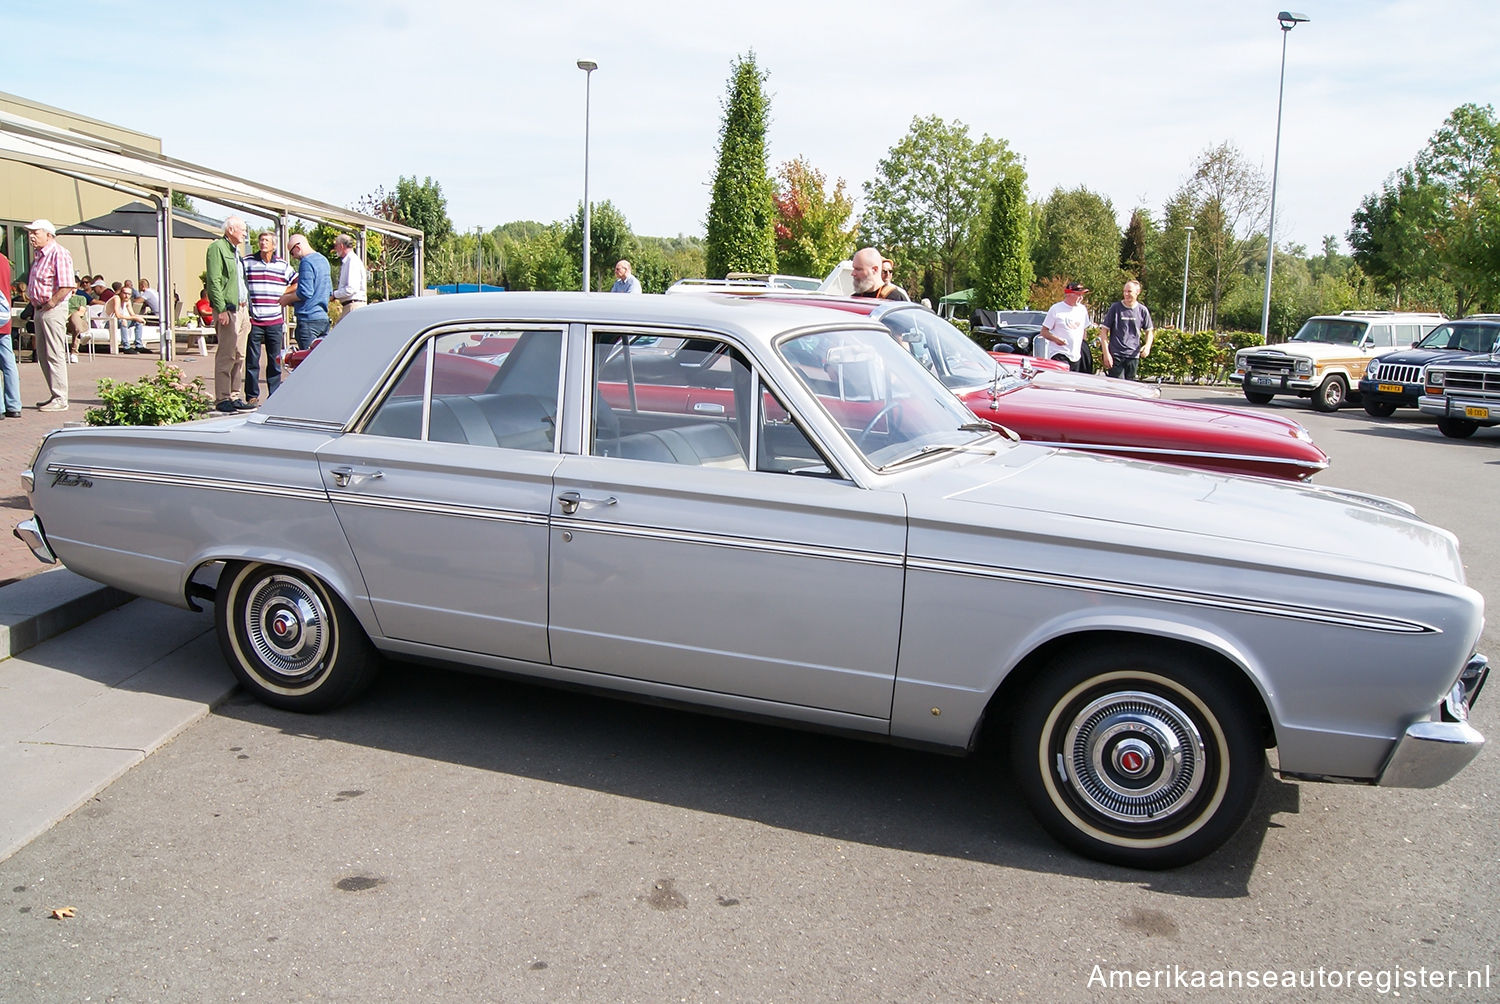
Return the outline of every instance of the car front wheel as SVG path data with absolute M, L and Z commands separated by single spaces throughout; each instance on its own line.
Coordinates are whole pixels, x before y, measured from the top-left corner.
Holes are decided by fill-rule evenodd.
M 1372 417 L 1383 418 L 1389 417 L 1394 414 L 1397 409 L 1397 405 L 1387 401 L 1381 401 L 1367 398 L 1363 403 L 1363 407 L 1366 413 Z
M 1255 391 L 1245 388 L 1243 392 L 1246 399 L 1249 403 L 1260 405 L 1269 403 L 1273 399 L 1274 394 Z
M 1313 392 L 1312 399 L 1313 406 L 1316 410 L 1324 412 L 1336 412 L 1344 403 L 1348 394 L 1348 389 L 1343 377 L 1334 375 L 1325 379 L 1321 385 Z
M 1146 868 L 1169 868 L 1187 864 L 1215 850 L 1238 830 L 1253 803 L 1264 769 L 1264 755 L 1242 694 L 1197 662 L 1178 656 L 1148 653 L 1132 655 L 1094 648 L 1068 657 L 1038 676 L 1022 702 L 1010 740 L 1016 779 L 1039 822 L 1059 841 L 1086 856 L 1121 865 Z
M 1440 432 L 1446 437 L 1456 439 L 1464 439 L 1473 435 L 1478 429 L 1478 423 L 1471 420 L 1443 417 L 1438 419 L 1437 424 Z
M 228 564 L 221 574 L 216 601 L 216 628 L 223 655 L 242 686 L 260 701 L 276 707 L 299 712 L 322 712 L 354 697 L 368 685 L 376 670 L 376 653 L 350 610 L 315 577 L 294 569 L 253 562 Z

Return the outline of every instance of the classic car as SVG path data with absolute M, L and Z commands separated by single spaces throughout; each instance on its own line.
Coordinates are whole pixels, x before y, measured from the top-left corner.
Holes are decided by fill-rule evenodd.
M 1358 384 L 1364 410 L 1373 417 L 1389 417 L 1400 407 L 1417 407 L 1426 385 L 1425 372 L 1427 366 L 1451 362 L 1500 350 L 1500 319 L 1465 318 L 1439 325 L 1411 347 L 1378 357 L 1371 361 L 1364 377 Z
M 1347 401 L 1358 398 L 1358 388 L 1371 359 L 1394 347 L 1413 344 L 1446 319 L 1443 315 L 1352 310 L 1333 315 L 1309 317 L 1289 342 L 1241 349 L 1236 353 L 1234 370 L 1229 381 L 1240 384 L 1246 400 L 1254 404 L 1266 404 L 1279 394 L 1291 394 L 1310 399 L 1316 411 L 1335 412 Z
M 1450 780 L 1484 744 L 1466 718 L 1488 668 L 1477 651 L 1484 601 L 1465 582 L 1456 538 L 1395 502 L 1351 492 L 1033 446 L 977 420 L 886 327 L 858 315 L 739 298 L 480 293 L 379 303 L 353 314 L 257 411 L 165 427 L 64 428 L 45 438 L 22 480 L 34 513 L 16 531 L 38 556 L 105 583 L 191 610 L 211 602 L 222 653 L 244 689 L 270 705 L 322 712 L 358 695 L 385 655 L 959 752 L 1002 743 L 1026 802 L 1050 832 L 1081 853 L 1128 865 L 1169 868 L 1210 853 L 1243 824 L 1274 746 L 1283 776 L 1421 788 Z M 439 360 L 487 337 L 516 338 L 482 391 L 452 390 Z
M 1047 316 L 1045 311 L 1025 310 L 994 310 L 976 309 L 971 312 L 971 329 L 979 341 L 992 343 L 992 351 L 1033 355 L 1033 345 Z
M 1489 356 L 1472 356 L 1459 361 L 1427 366 L 1424 395 L 1417 404 L 1421 413 L 1436 417 L 1439 430 L 1446 437 L 1460 439 L 1471 437 L 1479 428 L 1500 425 L 1500 345 Z
M 1154 386 L 1095 375 L 1032 369 L 1029 356 L 993 357 L 947 322 L 918 304 L 862 298 L 797 297 L 793 294 L 766 294 L 762 299 L 806 304 L 870 316 L 879 321 L 979 417 L 1003 426 L 1027 441 L 1134 458 L 1187 465 L 1217 471 L 1304 481 L 1328 467 L 1329 460 L 1301 424 L 1279 415 L 1265 415 L 1195 403 L 1142 399 L 1160 394 Z

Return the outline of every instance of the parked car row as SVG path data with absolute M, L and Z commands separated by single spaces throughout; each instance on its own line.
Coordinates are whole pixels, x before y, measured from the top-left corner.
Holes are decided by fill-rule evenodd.
M 382 303 L 348 316 L 257 411 L 165 427 L 67 428 L 47 436 L 22 480 L 35 514 L 16 529 L 39 558 L 138 594 L 190 609 L 211 602 L 223 656 L 247 692 L 279 708 L 323 712 L 357 696 L 386 655 L 960 752 L 1005 747 L 1021 794 L 1046 829 L 1078 852 L 1130 866 L 1174 867 L 1213 851 L 1241 826 L 1255 800 L 1269 746 L 1284 777 L 1410 787 L 1444 784 L 1484 745 L 1467 718 L 1489 667 L 1477 650 L 1484 600 L 1466 585 L 1457 540 L 1399 503 L 1354 492 L 1032 444 L 967 409 L 945 381 L 972 364 L 927 327 L 755 297 L 478 293 Z M 981 352 L 998 408 L 1006 374 Z M 1156 404 L 1069 390 L 1070 399 Z
M 1449 322 L 1439 315 L 1349 310 L 1342 315 L 1311 317 L 1288 343 L 1239 350 L 1232 381 L 1241 385 L 1247 401 L 1263 405 L 1282 392 L 1308 397 L 1317 410 L 1334 411 L 1350 400 L 1361 404 L 1368 415 L 1377 418 L 1391 417 L 1400 407 L 1414 407 L 1437 418 L 1438 429 L 1449 438 L 1468 438 L 1480 427 L 1500 425 L 1500 315 L 1480 314 Z

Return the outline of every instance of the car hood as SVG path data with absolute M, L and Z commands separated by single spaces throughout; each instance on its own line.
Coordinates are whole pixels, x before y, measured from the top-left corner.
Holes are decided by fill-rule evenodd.
M 1471 354 L 1457 359 L 1444 361 L 1443 366 L 1464 369 L 1495 369 L 1500 368 L 1500 355 L 1492 354 L 1475 355 Z
M 1284 417 L 1194 403 L 1064 390 L 1034 384 L 1015 388 L 992 399 L 987 388 L 978 388 L 961 395 L 966 405 L 979 416 L 1012 429 L 1025 440 L 1063 445 L 1115 445 L 1126 447 L 1239 452 L 1278 457 L 1292 457 L 1325 464 L 1327 456 L 1315 447 L 1300 424 Z
M 1082 542 L 1083 565 L 1119 558 L 1122 552 L 1150 551 L 1173 560 L 1181 558 L 1217 566 L 1213 574 L 1226 581 L 1236 567 L 1300 568 L 1320 581 L 1334 576 L 1369 582 L 1372 564 L 1389 568 L 1387 580 L 1416 574 L 1464 582 L 1455 536 L 1420 519 L 1400 503 L 1354 492 L 1114 458 L 1069 450 L 1049 450 L 1022 443 L 1006 448 L 995 457 L 958 460 L 923 480 L 924 490 L 907 492 L 916 538 L 918 525 L 936 526 L 939 520 L 962 526 L 1006 531 L 998 540 L 1001 551 L 1037 541 L 1034 535 Z M 1012 562 L 1015 555 L 975 553 L 973 541 L 953 545 L 958 553 L 939 556 L 948 560 Z M 1129 564 L 1128 577 L 1148 574 L 1145 565 Z
M 1450 349 L 1417 349 L 1413 348 L 1392 353 L 1379 357 L 1379 362 L 1388 365 L 1422 365 L 1455 361 L 1487 354 Z
M 1316 360 L 1355 357 L 1363 357 L 1367 352 L 1354 345 L 1313 342 L 1288 342 L 1254 348 L 1247 354 L 1253 357 L 1260 357 L 1280 355 L 1307 358 Z

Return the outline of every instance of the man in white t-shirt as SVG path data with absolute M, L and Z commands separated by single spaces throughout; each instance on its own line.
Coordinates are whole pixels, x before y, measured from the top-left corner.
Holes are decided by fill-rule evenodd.
M 1087 309 L 1082 302 L 1089 290 L 1081 283 L 1069 282 L 1065 287 L 1062 301 L 1053 305 L 1048 312 L 1041 327 L 1039 337 L 1044 341 L 1042 358 L 1064 358 L 1072 370 L 1078 371 L 1082 368 L 1080 362 L 1087 349 L 1085 344 L 1087 328 L 1090 320 Z

